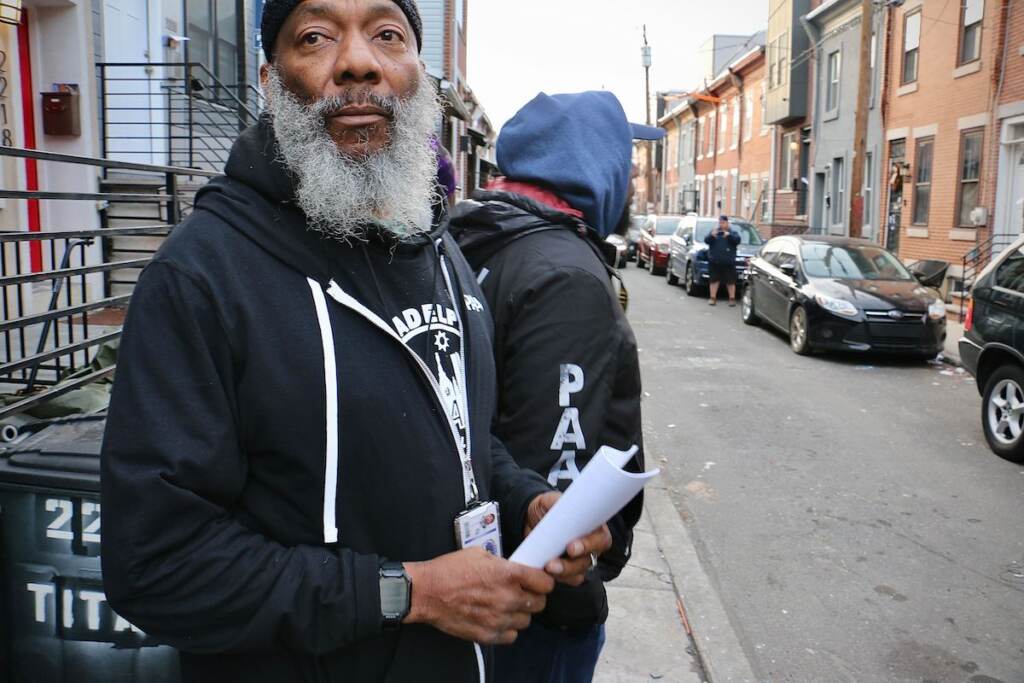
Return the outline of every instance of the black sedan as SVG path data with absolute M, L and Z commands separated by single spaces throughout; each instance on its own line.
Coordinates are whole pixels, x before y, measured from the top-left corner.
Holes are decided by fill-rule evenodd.
M 943 348 L 946 335 L 946 307 L 937 290 L 922 286 L 897 258 L 870 241 L 839 237 L 785 236 L 770 240 L 749 264 L 747 285 L 744 289 L 741 309 L 744 322 L 753 325 L 763 320 L 789 334 L 791 349 L 804 356 L 817 349 L 898 353 L 923 358 L 934 358 Z

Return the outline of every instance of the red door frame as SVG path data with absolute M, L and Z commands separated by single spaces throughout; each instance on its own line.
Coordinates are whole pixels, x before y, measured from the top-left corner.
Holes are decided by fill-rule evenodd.
M 34 106 L 35 98 L 32 77 L 27 7 L 22 9 L 22 16 L 17 31 L 24 138 L 24 147 L 28 149 L 36 149 Z M 41 224 L 39 200 L 30 198 L 27 202 L 28 228 L 30 232 L 41 232 Z M 39 191 L 37 163 L 35 159 L 25 159 L 26 175 L 26 191 Z M 33 273 L 42 271 L 42 256 L 41 243 L 33 240 L 30 244 L 30 265 Z

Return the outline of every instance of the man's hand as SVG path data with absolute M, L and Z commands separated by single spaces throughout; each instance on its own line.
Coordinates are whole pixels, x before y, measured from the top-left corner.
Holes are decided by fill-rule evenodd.
M 554 580 L 544 572 L 497 558 L 478 547 L 445 555 L 430 561 L 404 564 L 412 586 L 411 610 L 404 623 L 421 623 L 428 624 L 454 637 L 483 644 L 509 644 L 515 641 L 519 631 L 528 627 L 532 615 L 542 611 L 546 603 L 546 595 L 554 589 Z
M 573 586 L 582 584 L 587 573 L 593 565 L 596 558 L 612 547 L 612 537 L 606 524 L 583 537 L 570 543 L 564 556 L 548 563 L 545 570 L 560 582 Z M 562 495 L 558 492 L 549 492 L 534 498 L 528 507 L 525 531 L 525 536 L 531 532 Z

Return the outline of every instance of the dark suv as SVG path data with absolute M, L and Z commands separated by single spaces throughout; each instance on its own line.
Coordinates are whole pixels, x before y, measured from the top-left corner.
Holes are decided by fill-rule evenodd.
M 1017 240 L 987 267 L 978 278 L 971 293 L 964 325 L 965 334 L 958 344 L 964 367 L 977 379 L 977 386 L 982 396 L 982 425 L 990 448 L 998 455 L 1017 462 L 1024 462 L 1024 237 Z

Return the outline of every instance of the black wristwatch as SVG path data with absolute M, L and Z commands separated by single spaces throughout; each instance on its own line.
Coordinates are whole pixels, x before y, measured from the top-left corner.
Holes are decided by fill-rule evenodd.
M 397 628 L 407 616 L 411 608 L 411 583 L 402 563 L 383 562 L 379 570 L 379 583 L 380 605 L 384 628 Z

